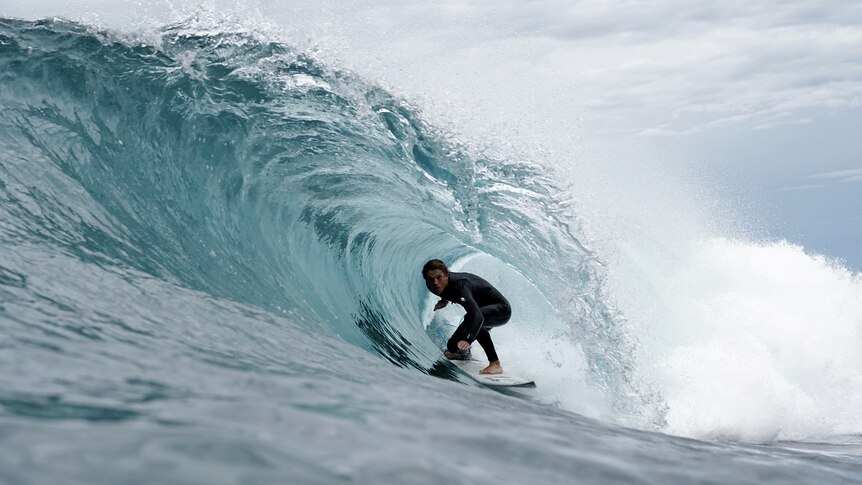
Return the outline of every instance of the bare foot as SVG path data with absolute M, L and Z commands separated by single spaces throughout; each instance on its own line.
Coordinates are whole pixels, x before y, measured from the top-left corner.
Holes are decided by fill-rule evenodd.
M 480 371 L 480 374 L 500 374 L 504 371 L 500 364 L 499 359 L 498 361 L 490 362 L 488 366 Z

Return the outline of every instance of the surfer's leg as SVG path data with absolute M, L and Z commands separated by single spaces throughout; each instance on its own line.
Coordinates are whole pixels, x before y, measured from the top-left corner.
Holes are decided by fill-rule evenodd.
M 494 362 L 499 360 L 489 333 L 488 329 L 484 327 L 478 332 L 476 340 L 481 346 L 488 358 L 489 362 Z
M 501 374 L 503 370 L 491 339 L 489 330 L 483 327 L 478 334 L 476 340 L 481 345 L 487 356 L 490 364 L 479 372 L 482 374 Z
M 471 353 L 469 349 L 463 351 L 458 348 L 458 341 L 466 340 L 467 326 L 462 320 L 462 322 L 451 336 L 447 343 L 447 351 L 443 353 L 448 359 L 469 360 L 471 357 Z
M 480 307 L 480 310 L 484 316 L 483 328 L 492 328 L 504 325 L 508 322 L 511 316 L 511 309 L 508 305 L 499 303 Z
M 484 350 L 489 360 L 489 365 L 479 372 L 483 374 L 499 374 L 503 372 L 501 365 L 492 340 L 490 334 L 489 329 L 501 326 L 508 322 L 511 316 L 511 310 L 509 306 L 504 304 L 495 304 L 486 306 L 480 308 L 484 318 L 483 327 L 478 333 L 476 339 Z
M 484 319 L 483 325 L 476 337 L 476 341 L 480 344 L 488 357 L 490 362 L 495 362 L 499 360 L 489 333 L 489 329 L 501 326 L 508 322 L 511 315 L 511 311 L 509 305 L 499 304 L 495 304 L 479 307 Z
M 498 361 L 496 354 L 487 329 L 497 327 L 507 323 L 511 315 L 511 310 L 509 306 L 504 304 L 494 304 L 480 307 L 484 320 L 482 329 L 478 332 L 476 339 L 489 357 L 489 361 L 493 362 Z M 447 342 L 447 350 L 446 357 L 452 359 L 470 359 L 471 357 L 469 350 L 465 352 L 460 350 L 457 345 L 459 341 L 466 340 L 467 330 L 467 326 L 463 320 Z M 492 355 L 495 359 L 491 359 Z

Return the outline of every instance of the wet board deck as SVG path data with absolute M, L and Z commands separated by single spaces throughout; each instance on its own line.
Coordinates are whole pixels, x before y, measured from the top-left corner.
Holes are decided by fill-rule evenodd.
M 478 372 L 487 366 L 487 364 L 473 359 L 468 360 L 449 360 L 472 377 L 476 381 L 484 385 L 492 387 L 527 387 L 531 388 L 537 386 L 533 380 L 513 375 L 505 371 L 504 366 L 504 373 L 495 375 L 483 375 Z

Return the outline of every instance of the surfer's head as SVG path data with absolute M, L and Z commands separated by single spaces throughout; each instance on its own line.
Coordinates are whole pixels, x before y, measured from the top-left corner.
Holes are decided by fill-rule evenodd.
M 422 271 L 426 286 L 434 295 L 439 295 L 444 291 L 448 284 L 449 280 L 449 270 L 443 261 L 436 259 L 432 259 L 425 264 Z

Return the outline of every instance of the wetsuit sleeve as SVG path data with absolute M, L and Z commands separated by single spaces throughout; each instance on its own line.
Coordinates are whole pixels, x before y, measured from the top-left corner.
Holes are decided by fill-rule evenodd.
M 471 343 L 475 340 L 478 333 L 482 328 L 484 321 L 484 317 L 476 301 L 475 301 L 469 284 L 465 282 L 461 284 L 461 291 L 462 305 L 467 312 L 464 318 L 465 327 L 467 331 L 465 340 Z

